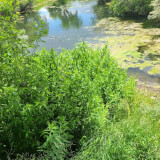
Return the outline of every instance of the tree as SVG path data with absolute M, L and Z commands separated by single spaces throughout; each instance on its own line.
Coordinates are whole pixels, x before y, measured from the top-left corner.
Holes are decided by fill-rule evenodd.
M 149 19 L 153 19 L 160 20 L 160 0 L 154 0 L 152 1 L 153 11 L 151 12 L 150 13 L 148 17 Z
M 24 49 L 26 49 L 26 45 L 24 41 L 20 39 L 20 35 L 22 35 L 22 32 L 16 29 L 16 22 L 18 17 L 18 13 L 16 11 L 17 5 L 18 7 L 18 2 L 17 2 L 13 0 L 0 0 L 0 61 L 2 60 L 2 56 L 4 59 L 4 55 L 6 56 L 15 55 L 18 53 L 24 53 Z
M 151 2 L 151 0 L 112 0 L 111 4 L 111 8 L 114 14 L 117 16 L 125 17 L 126 16 L 148 16 L 148 15 L 152 8 L 150 4 Z

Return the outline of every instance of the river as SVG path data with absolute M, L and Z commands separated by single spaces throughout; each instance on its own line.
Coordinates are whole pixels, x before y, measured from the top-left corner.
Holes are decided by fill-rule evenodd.
M 111 52 L 111 54 L 117 61 L 122 68 L 127 69 L 128 75 L 134 75 L 136 78 L 138 86 L 143 86 L 151 88 L 155 90 L 160 90 L 160 28 L 150 25 L 146 20 L 142 19 L 121 19 L 111 16 L 107 5 L 101 5 L 95 0 L 90 0 L 82 1 L 74 0 L 76 1 L 71 1 L 64 6 L 56 7 L 46 3 L 32 11 L 29 12 L 22 16 L 18 22 L 18 29 L 24 29 L 26 36 L 25 38 L 32 44 L 33 43 L 37 45 L 37 49 L 41 49 L 44 47 L 48 49 L 54 48 L 56 52 L 61 52 L 62 48 L 69 49 L 73 49 L 75 46 L 77 44 L 84 41 L 93 47 L 103 47 L 107 42 Z M 31 52 L 34 52 L 35 50 L 31 48 Z

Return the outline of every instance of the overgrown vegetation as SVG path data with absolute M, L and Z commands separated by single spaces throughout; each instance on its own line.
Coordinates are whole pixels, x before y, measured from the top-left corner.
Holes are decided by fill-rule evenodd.
M 96 132 L 94 136 L 85 142 L 81 150 L 73 159 L 76 160 L 86 159 L 87 160 L 94 159 L 98 160 L 107 159 L 111 160 L 122 159 L 126 160 L 131 159 L 141 160 L 143 159 L 147 160 L 152 159 L 159 159 L 160 157 L 159 150 L 160 146 L 159 139 L 159 121 L 160 109 L 159 111 L 160 103 L 156 99 L 152 100 L 149 96 L 145 96 L 142 94 L 137 93 L 132 100 L 132 102 L 128 104 L 128 102 L 124 101 L 121 102 L 117 109 L 116 115 L 113 121 L 107 121 L 106 125 L 103 132 Z
M 159 21 L 160 17 L 160 1 L 158 0 L 98 0 L 98 4 L 104 4 L 108 3 L 109 7 L 112 12 L 113 15 L 121 17 L 148 17 L 149 20 L 154 20 Z
M 60 55 L 53 50 L 49 51 L 44 49 L 31 55 L 28 50 L 28 44 L 20 38 L 23 33 L 20 32 L 15 28 L 17 16 L 15 9 L 18 3 L 13 5 L 13 0 L 1 0 L 0 3 L 0 90 L 0 159 L 33 159 L 50 159 L 54 160 L 67 159 L 150 159 L 159 159 L 159 116 L 160 112 L 155 98 L 153 103 L 151 99 L 143 97 L 135 90 L 135 81 L 131 78 L 127 78 L 126 72 L 121 69 L 110 55 L 108 50 L 107 45 L 102 49 L 95 49 L 90 48 L 84 43 L 78 45 L 72 50 L 63 50 Z
M 28 9 L 30 9 L 34 6 L 42 2 L 49 1 L 47 0 L 19 0 L 19 4 L 18 9 L 19 7 L 20 12 L 25 11 Z M 16 2 L 17 0 L 14 1 Z
M 55 0 L 57 1 L 53 1 L 52 5 L 58 7 L 62 5 L 66 5 L 70 0 Z
M 115 15 L 124 17 L 125 16 L 147 16 L 151 10 L 153 8 L 150 6 L 151 0 L 112 0 L 111 4 L 111 8 L 113 12 Z
M 153 11 L 151 12 L 150 13 L 148 18 L 150 19 L 154 19 L 160 21 L 160 0 L 154 0 L 152 1 Z
M 65 5 L 68 1 L 69 0 L 59 0 L 57 1 L 56 1 L 52 3 L 54 5 L 52 6 L 57 6 L 57 7 L 61 5 Z

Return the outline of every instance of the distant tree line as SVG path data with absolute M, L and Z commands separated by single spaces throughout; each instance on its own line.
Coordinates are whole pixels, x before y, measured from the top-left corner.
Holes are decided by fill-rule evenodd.
M 160 0 L 153 0 L 151 4 L 153 7 L 153 9 L 150 13 L 148 17 L 150 19 L 155 19 L 160 20 Z
M 131 16 L 148 16 L 149 19 L 153 19 L 160 20 L 160 0 L 98 0 L 99 5 L 101 3 L 105 4 L 104 3 L 110 2 L 110 8 L 112 11 L 114 15 L 122 17 Z
M 128 17 L 137 16 L 145 16 L 149 18 L 150 19 L 160 20 L 160 0 L 98 0 L 98 4 L 104 4 L 109 2 L 110 4 L 110 9 L 112 10 L 113 14 L 117 16 L 123 17 L 130 16 Z M 19 3 L 19 8 L 20 12 L 24 11 L 28 9 L 33 8 L 31 7 L 37 3 L 41 2 L 43 0 L 13 0 L 16 2 L 18 1 Z M 57 6 L 65 4 L 68 0 L 57 0 L 52 4 Z

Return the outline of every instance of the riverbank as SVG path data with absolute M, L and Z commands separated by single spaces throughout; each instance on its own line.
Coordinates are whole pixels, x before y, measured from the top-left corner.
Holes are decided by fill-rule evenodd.
M 137 83 L 136 87 L 137 85 L 137 89 L 138 89 L 145 94 L 149 94 L 150 96 L 150 97 L 154 99 L 154 97 L 157 97 L 160 101 L 160 88 L 158 88 L 151 86 L 147 86 L 143 83 L 141 83 L 143 84 Z
M 47 5 L 53 2 L 58 1 L 56 0 L 40 0 L 43 2 L 38 3 L 34 5 L 33 4 L 33 9 L 36 10 L 40 9 L 40 8 L 46 4 Z
M 95 30 L 99 29 L 104 28 L 104 34 L 105 34 L 104 38 L 98 39 L 100 38 L 95 38 L 95 40 L 97 40 L 97 43 L 92 45 L 94 45 L 94 47 L 100 47 L 104 46 L 106 42 L 108 42 L 109 48 L 111 51 L 112 56 L 115 58 L 121 67 L 128 70 L 129 75 L 134 74 L 135 74 L 136 79 L 138 79 L 138 87 L 140 85 L 139 84 L 145 86 L 149 88 L 153 87 L 153 90 L 157 90 L 157 92 L 160 88 L 160 32 L 160 28 L 156 27 L 146 26 L 146 22 L 140 21 L 139 22 L 132 20 L 123 20 L 119 18 L 111 17 L 108 18 L 105 18 L 99 21 L 95 26 Z
M 34 10 L 32 9 L 37 10 L 42 6 L 45 6 L 43 5 L 50 3 L 48 2 L 52 2 L 55 0 L 35 0 L 33 1 L 27 1 L 29 2 L 25 1 L 21 1 L 19 6 L 20 8 L 20 13 L 23 14 L 27 11 L 30 10 Z
M 160 49 L 159 45 L 160 41 L 160 28 L 154 26 L 144 19 L 130 19 L 130 20 L 113 17 L 110 13 L 108 9 L 108 5 L 100 5 L 95 1 L 75 1 L 67 4 L 67 5 L 59 7 L 49 7 L 46 5 L 39 6 L 35 12 L 31 14 L 26 15 L 20 23 L 21 28 L 26 30 L 26 34 L 29 35 L 30 42 L 31 41 L 37 38 L 34 37 L 34 29 L 32 23 L 37 22 L 37 18 L 33 18 L 39 16 L 43 18 L 45 24 L 45 28 L 48 28 L 48 33 L 47 33 L 38 37 L 43 39 L 46 43 L 38 43 L 39 45 L 38 50 L 44 47 L 48 49 L 54 48 L 56 51 L 61 52 L 62 48 L 70 49 L 74 48 L 75 44 L 85 41 L 93 47 L 101 47 L 108 43 L 112 55 L 117 61 L 122 68 L 128 70 L 128 76 L 134 74 L 140 85 L 147 86 L 148 88 L 153 87 L 153 90 L 159 90 L 160 84 L 159 80 L 160 78 Z M 27 19 L 30 19 L 28 25 L 26 25 Z

